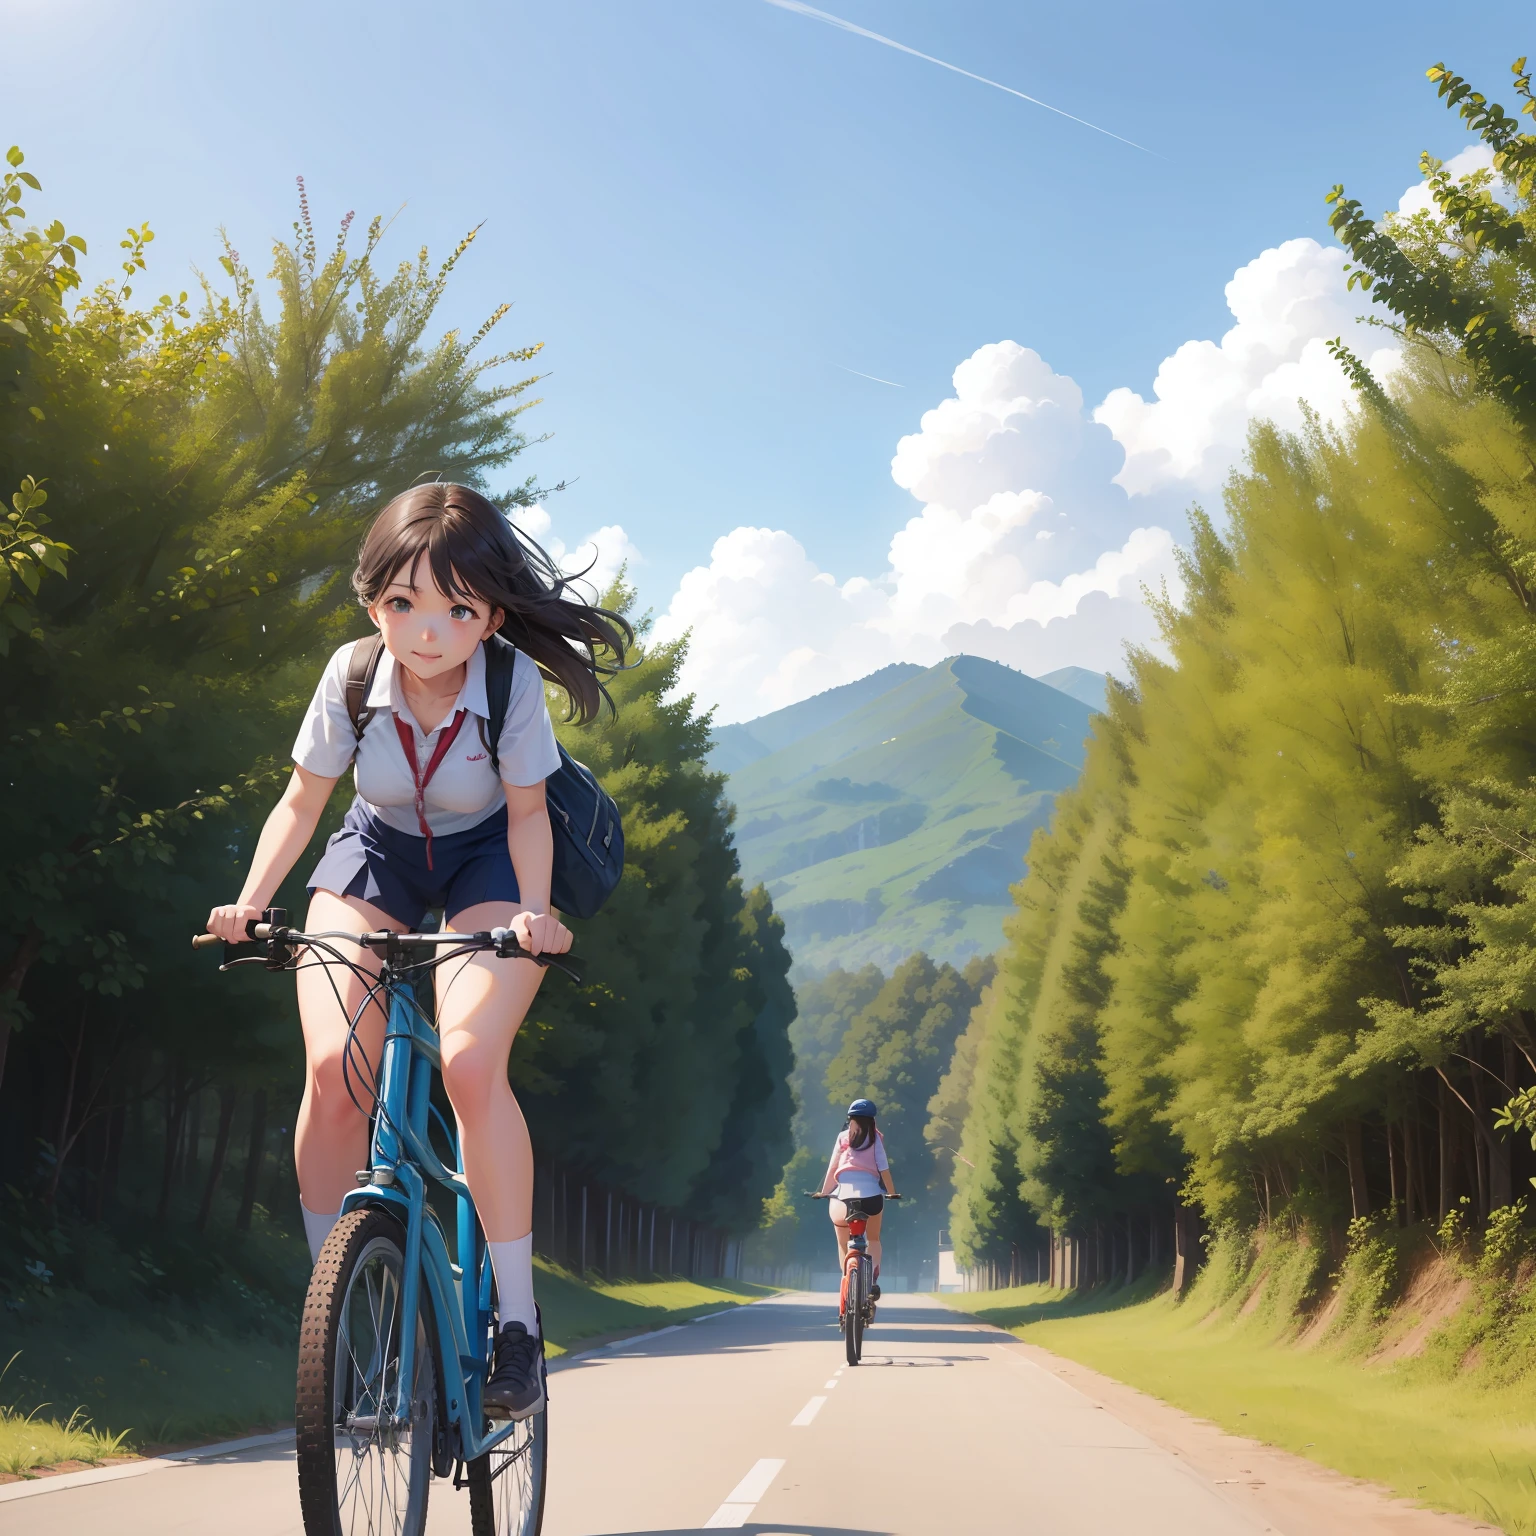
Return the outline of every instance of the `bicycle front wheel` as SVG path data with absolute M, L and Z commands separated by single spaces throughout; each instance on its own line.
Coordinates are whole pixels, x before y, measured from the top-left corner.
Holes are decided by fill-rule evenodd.
M 466 1464 L 473 1536 L 540 1536 L 545 1498 L 548 1440 L 547 1407 L 517 1424 L 511 1435 L 486 1454 Z
M 350 1213 L 339 1220 L 324 1245 L 312 1275 L 303 1315 L 296 1408 L 297 1456 L 300 1498 L 305 1536 L 420 1536 L 425 1530 L 435 1424 L 436 1366 L 423 1313 L 418 1312 L 409 1409 L 398 1414 L 405 1232 L 394 1216 L 376 1207 Z
M 863 1286 L 862 1267 L 856 1263 L 850 1266 L 847 1272 L 844 1317 L 845 1354 L 848 1365 L 855 1366 L 860 1364 L 865 1296 Z

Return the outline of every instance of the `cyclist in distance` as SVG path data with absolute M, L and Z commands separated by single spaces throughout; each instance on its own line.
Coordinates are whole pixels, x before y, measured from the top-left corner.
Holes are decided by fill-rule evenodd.
M 306 849 L 338 779 L 352 765 L 357 796 L 309 878 L 308 930 L 418 931 L 430 910 L 441 908 L 447 928 L 467 933 L 509 926 L 530 955 L 567 952 L 573 937 L 549 906 L 553 845 L 544 782 L 561 764 L 544 692 L 546 679 L 565 691 L 569 717 L 585 723 L 608 697 L 602 679 L 620 665 L 634 634 L 623 617 L 580 601 L 552 560 L 485 497 L 462 485 L 417 485 L 381 510 L 363 539 L 351 585 L 384 643 L 348 642 L 327 663 L 294 744 L 292 777 L 259 836 L 248 876 L 236 902 L 213 909 L 206 927 L 227 942 L 241 942 Z M 437 975 L 437 1019 L 443 1081 L 457 1118 L 464 1170 L 483 1226 L 495 1277 L 499 1326 L 485 1404 L 519 1420 L 543 1407 L 543 1350 L 532 1272 L 532 1151 L 527 1126 L 507 1080 L 509 1050 L 545 972 L 479 952 L 442 968 Z M 362 978 L 315 963 L 297 970 L 298 1000 L 307 1058 L 306 1086 L 295 1126 L 295 1158 L 306 1237 L 316 1258 L 369 1151 L 357 1056 L 344 1072 L 349 1024 L 366 996 Z M 500 629 L 516 648 L 510 694 L 492 768 L 484 642 Z M 380 1064 L 386 1012 L 370 1005 L 358 1021 L 357 1039 L 373 1072 Z M 379 963 L 369 950 L 343 945 L 361 971 L 376 977 Z M 369 677 L 353 665 L 354 645 L 377 664 Z
M 882 1137 L 875 1125 L 877 1107 L 869 1098 L 859 1098 L 849 1104 L 847 1125 L 836 1139 L 820 1193 L 829 1198 L 829 1214 L 839 1238 L 839 1273 L 846 1269 L 849 1239 L 847 1199 L 859 1199 L 868 1218 L 867 1237 L 875 1282 L 871 1291 L 871 1300 L 880 1299 L 879 1277 L 882 1249 L 880 1237 L 884 1196 L 896 1194 Z

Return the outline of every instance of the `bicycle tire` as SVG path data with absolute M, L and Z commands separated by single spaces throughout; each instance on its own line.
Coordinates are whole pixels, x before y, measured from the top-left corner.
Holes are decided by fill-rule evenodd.
M 862 1322 L 864 1301 L 860 1266 L 856 1262 L 847 1270 L 844 1310 L 844 1335 L 846 1360 L 849 1366 L 857 1366 L 860 1362 L 862 1346 Z
M 519 1423 L 509 1438 L 488 1453 L 465 1464 L 470 1500 L 472 1536 L 540 1536 L 547 1488 L 548 1417 L 548 1380 L 545 1366 L 545 1407 Z M 492 1353 L 496 1329 L 499 1325 L 498 1300 L 493 1276 L 491 1290 L 492 1318 L 486 1341 L 487 1358 Z
M 540 1536 L 547 1488 L 548 1429 L 546 1407 L 518 1424 L 507 1441 L 466 1465 L 470 1503 L 472 1536 Z
M 872 1269 L 867 1259 L 861 1259 L 859 1267 L 859 1283 L 860 1301 L 855 1340 L 856 1351 L 861 1364 L 864 1338 L 872 1305 L 869 1299 Z
M 399 1221 L 388 1211 L 375 1207 L 343 1215 L 327 1238 L 312 1273 L 301 1324 L 295 1416 L 300 1503 L 305 1536 L 422 1536 L 426 1525 L 437 1401 L 436 1364 L 424 1309 L 418 1313 L 411 1419 L 403 1428 L 376 1410 L 391 1399 L 398 1376 L 398 1330 L 406 1235 Z

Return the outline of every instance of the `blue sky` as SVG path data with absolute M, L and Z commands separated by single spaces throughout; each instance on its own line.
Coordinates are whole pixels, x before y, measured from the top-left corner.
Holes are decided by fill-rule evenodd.
M 1218 337 L 1230 325 L 1222 285 L 1263 250 L 1298 235 L 1326 239 L 1322 194 L 1339 178 L 1371 208 L 1396 204 L 1422 147 L 1449 156 L 1467 142 L 1422 75 L 1440 57 L 1499 95 L 1513 55 L 1536 48 L 1528 4 L 1228 5 L 916 3 L 912 0 L 832 0 L 835 14 L 1055 104 L 1151 148 L 1147 154 L 973 81 L 758 0 L 411 6 L 380 0 L 230 7 L 150 0 L 0 0 L 10 66 L 0 132 L 21 143 L 46 188 L 37 210 L 60 214 L 104 253 L 130 219 L 157 229 L 153 283 L 173 287 L 195 259 L 211 266 L 220 223 L 251 262 L 293 219 L 295 173 L 304 173 L 319 223 L 400 209 L 391 249 L 446 251 L 464 229 L 484 219 L 484 234 L 456 283 L 444 319 L 472 324 L 504 297 L 517 305 L 501 330 L 506 342 L 543 340 L 549 377 L 529 427 L 552 435 L 529 459 L 542 479 L 577 482 L 551 510 L 563 534 L 619 523 L 642 553 L 642 595 L 660 609 L 716 537 L 744 524 L 784 530 L 836 579 L 878 572 L 891 536 L 917 508 L 889 472 L 897 440 L 950 391 L 950 372 L 981 345 L 1011 338 L 1078 382 L 1090 407 L 1117 385 L 1148 395 L 1158 363 L 1188 338 Z

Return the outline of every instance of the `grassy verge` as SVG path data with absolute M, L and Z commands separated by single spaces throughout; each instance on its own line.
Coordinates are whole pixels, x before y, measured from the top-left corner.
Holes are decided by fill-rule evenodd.
M 140 1304 L 132 1313 L 103 1305 L 83 1295 L 64 1292 L 22 1325 L 4 1327 L 3 1347 L 17 1356 L 4 1384 L 7 1416 L 0 1430 L 5 1442 L 20 1454 L 29 1434 L 35 1439 L 48 1426 L 61 1435 L 73 1416 L 77 1425 L 85 1418 L 128 1450 L 234 1436 L 292 1421 L 296 1329 L 286 1328 L 254 1333 L 185 1312 L 173 1305 Z M 73 1450 L 54 1457 L 40 1439 L 31 1465 L 45 1465 L 77 1455 Z
M 1313 1327 L 1322 1342 L 1301 1343 L 1296 1322 L 1253 1303 L 1263 1287 L 1249 1285 L 1214 1305 L 1210 1287 L 1179 1304 L 1170 1296 L 1131 1292 L 1067 1298 L 1043 1287 L 944 1298 L 974 1315 L 1239 1434 L 1274 1444 L 1344 1472 L 1386 1485 L 1410 1500 L 1492 1521 L 1512 1536 L 1536 1532 L 1536 1406 L 1526 1372 L 1480 1371 L 1475 1358 L 1462 1357 L 1450 1365 L 1432 1338 L 1423 1353 L 1384 1362 L 1376 1351 L 1415 1326 L 1413 1317 L 1378 1315 L 1374 1328 L 1352 1332 Z M 1452 1319 L 1439 1330 L 1447 1338 L 1465 1329 L 1465 1320 Z
M 0 1475 L 24 1475 L 35 1467 L 75 1463 L 85 1466 L 94 1466 L 123 1453 L 123 1435 L 106 1435 L 95 1430 L 90 1421 L 77 1414 L 62 1423 L 0 1407 Z
M 772 1293 L 771 1287 L 730 1280 L 695 1281 L 679 1279 L 655 1281 L 583 1282 L 572 1273 L 537 1260 L 536 1287 L 544 1319 L 548 1353 L 552 1358 L 594 1338 L 661 1327 L 755 1300 Z
M 0 1390 L 8 1406 L 0 1406 L 0 1472 L 17 1473 L 70 1460 L 96 1463 L 113 1452 L 236 1436 L 292 1421 L 297 1316 L 281 1316 L 259 1330 L 169 1297 L 138 1296 L 131 1310 L 110 1306 L 80 1291 L 62 1291 L 32 1300 L 23 1315 L 0 1315 L 0 1359 L 17 1354 Z M 770 1294 L 769 1288 L 730 1281 L 585 1282 L 540 1262 L 537 1283 L 552 1358 L 592 1339 L 664 1326 Z

